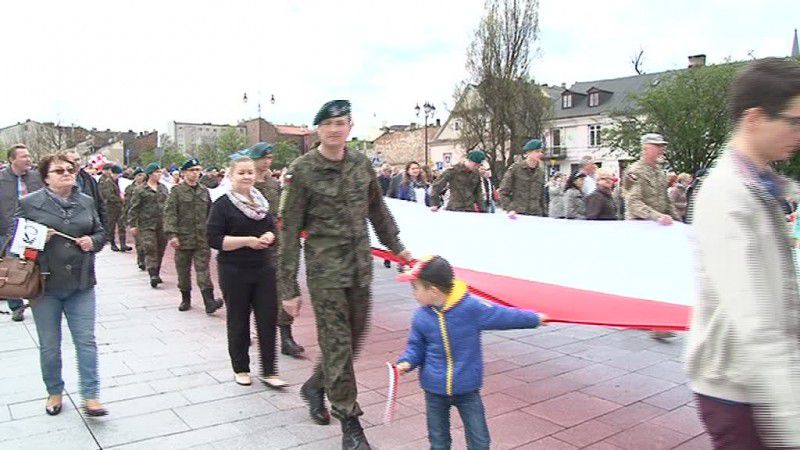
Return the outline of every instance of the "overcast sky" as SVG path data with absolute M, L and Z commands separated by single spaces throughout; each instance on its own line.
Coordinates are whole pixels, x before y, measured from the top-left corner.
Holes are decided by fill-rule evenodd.
M 437 117 L 446 118 L 456 84 L 465 78 L 465 52 L 482 15 L 484 0 L 386 0 L 158 1 L 27 1 L 4 2 L 0 24 L 0 127 L 29 119 L 117 130 L 166 130 L 169 121 L 231 123 L 257 116 L 257 100 L 262 99 L 262 116 L 275 123 L 309 124 L 320 105 L 331 98 L 351 99 L 354 108 L 355 136 L 364 136 L 381 125 L 414 122 L 414 105 L 428 100 L 437 107 Z M 800 23 L 796 1 L 723 0 L 615 0 L 603 1 L 541 0 L 539 51 L 532 64 L 532 74 L 538 82 L 555 84 L 634 75 L 630 59 L 640 48 L 644 50 L 643 68 L 649 73 L 686 66 L 686 56 L 706 52 L 710 64 L 726 59 L 789 55 L 794 30 Z M 241 102 L 246 91 L 250 102 Z M 273 94 L 277 103 L 268 103 Z

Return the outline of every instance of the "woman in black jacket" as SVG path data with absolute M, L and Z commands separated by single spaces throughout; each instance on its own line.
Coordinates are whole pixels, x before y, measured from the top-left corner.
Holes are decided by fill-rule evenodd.
M 37 257 L 42 273 L 46 275 L 44 293 L 32 302 L 32 309 L 40 344 L 40 361 L 43 379 L 49 395 L 46 406 L 47 415 L 56 415 L 61 411 L 64 382 L 61 375 L 61 319 L 65 315 L 76 350 L 80 382 L 80 391 L 84 401 L 83 409 L 88 416 L 104 416 L 108 413 L 98 400 L 99 388 L 97 347 L 94 333 L 96 318 L 95 293 L 95 253 L 101 250 L 107 240 L 93 199 L 87 195 L 79 193 L 75 183 L 77 168 L 64 154 L 45 155 L 37 167 L 45 187 L 20 199 L 16 216 L 45 225 L 49 228 L 47 244 Z
M 232 162 L 229 171 L 232 189 L 214 202 L 209 215 L 207 230 L 209 245 L 219 251 L 217 257 L 220 285 L 226 300 L 228 347 L 234 373 L 234 381 L 241 385 L 251 385 L 249 350 L 250 340 L 250 314 L 253 309 L 257 329 L 261 370 L 259 378 L 266 386 L 278 389 L 288 385 L 277 376 L 276 357 L 276 326 L 278 307 L 275 273 L 271 257 L 272 247 L 275 242 L 275 220 L 269 212 L 268 202 L 254 186 L 256 175 L 254 161 L 247 157 L 239 157 Z

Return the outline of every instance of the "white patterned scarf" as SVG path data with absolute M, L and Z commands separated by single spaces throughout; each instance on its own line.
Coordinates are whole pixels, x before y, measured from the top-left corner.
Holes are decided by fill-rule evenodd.
M 255 188 L 251 187 L 250 192 L 253 202 L 252 202 L 244 196 L 233 191 L 228 192 L 227 195 L 231 202 L 244 214 L 249 218 L 255 220 L 261 220 L 265 218 L 269 210 L 269 204 L 265 197 Z

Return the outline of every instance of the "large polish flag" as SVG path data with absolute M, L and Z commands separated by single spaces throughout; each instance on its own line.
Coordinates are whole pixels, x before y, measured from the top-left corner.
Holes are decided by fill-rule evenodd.
M 385 199 L 399 227 L 401 240 L 414 256 L 441 255 L 450 261 L 458 277 L 464 280 L 476 294 L 502 304 L 547 313 L 553 321 L 660 330 L 688 330 L 690 310 L 695 294 L 694 266 L 689 236 L 690 227 L 679 222 L 667 227 L 650 221 L 583 221 L 521 216 L 512 221 L 504 214 L 483 214 L 440 211 L 435 213 L 418 203 Z M 371 230 L 371 244 L 375 255 L 382 258 L 390 255 Z

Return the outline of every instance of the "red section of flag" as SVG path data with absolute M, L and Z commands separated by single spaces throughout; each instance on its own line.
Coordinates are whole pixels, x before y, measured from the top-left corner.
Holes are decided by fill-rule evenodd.
M 688 330 L 690 307 L 662 302 L 627 297 L 537 282 L 459 268 L 455 267 L 456 276 L 465 281 L 473 293 L 494 302 L 523 309 L 546 313 L 552 322 L 558 322 L 655 330 Z M 373 255 L 381 259 L 388 259 L 398 262 L 399 258 L 390 252 L 373 248 Z
M 23 255 L 24 260 L 34 261 L 37 259 L 38 255 L 38 250 L 30 248 L 25 248 Z

